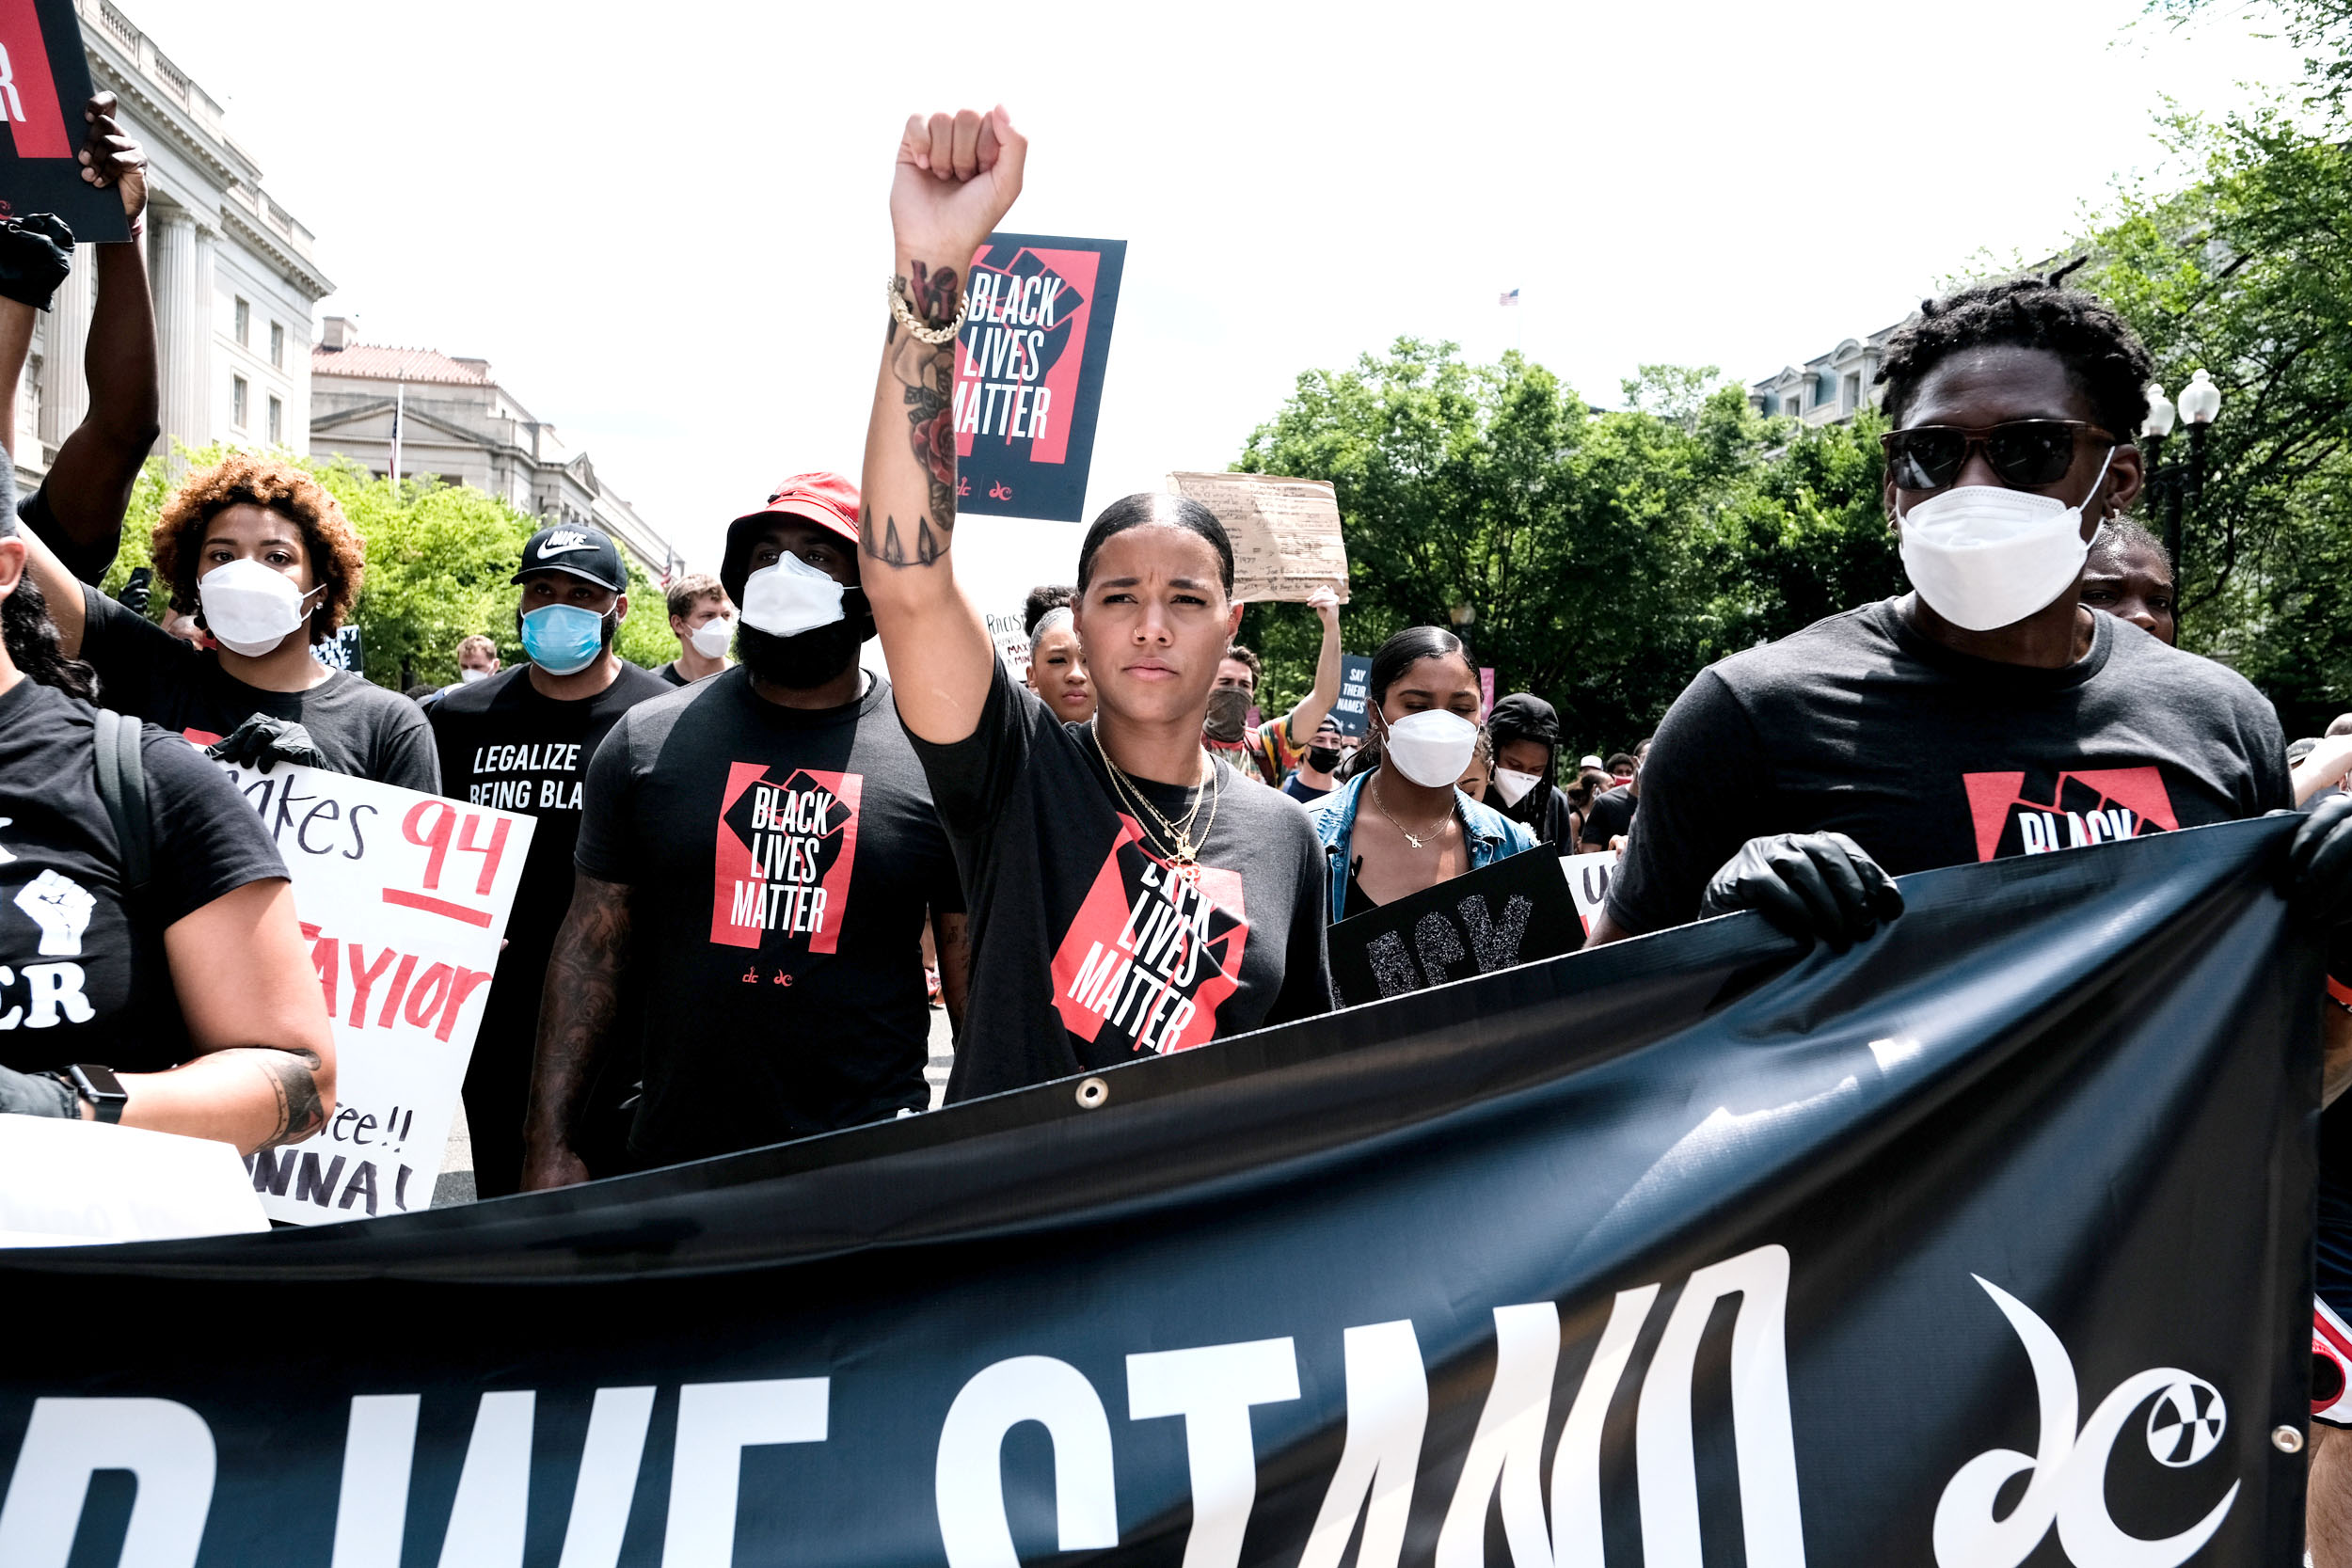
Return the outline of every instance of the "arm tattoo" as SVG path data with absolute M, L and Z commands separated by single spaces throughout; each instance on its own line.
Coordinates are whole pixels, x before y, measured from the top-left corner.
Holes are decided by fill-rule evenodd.
M 527 1125 L 535 1135 L 568 1142 L 579 1109 L 617 1016 L 620 987 L 628 959 L 631 923 L 628 887 L 576 874 L 575 894 L 548 965 L 536 1041 Z
M 894 318 L 886 340 L 891 374 L 900 385 L 909 431 L 909 451 L 925 474 L 929 488 L 929 514 L 914 519 L 914 546 L 910 557 L 896 518 L 885 515 L 879 538 L 870 510 L 862 526 L 862 543 L 866 555 L 889 566 L 932 565 L 947 552 L 955 520 L 956 445 L 953 403 L 955 341 L 933 345 L 900 332 Z M 953 319 L 961 294 L 958 273 L 952 268 L 930 269 L 917 261 L 901 283 L 911 308 L 927 320 L 943 323 Z
M 320 1055 L 306 1049 L 280 1050 L 257 1050 L 254 1061 L 275 1092 L 278 1117 L 272 1132 L 260 1147 L 274 1148 L 306 1139 L 325 1126 L 324 1107 L 314 1073 L 324 1065 Z

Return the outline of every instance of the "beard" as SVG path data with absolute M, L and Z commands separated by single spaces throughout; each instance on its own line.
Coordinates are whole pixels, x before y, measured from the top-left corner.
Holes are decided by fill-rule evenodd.
M 864 638 L 860 632 L 871 625 L 865 616 L 852 620 L 845 620 L 788 637 L 779 637 L 745 624 L 737 626 L 736 653 L 755 678 L 792 690 L 807 690 L 826 685 L 855 665 Z

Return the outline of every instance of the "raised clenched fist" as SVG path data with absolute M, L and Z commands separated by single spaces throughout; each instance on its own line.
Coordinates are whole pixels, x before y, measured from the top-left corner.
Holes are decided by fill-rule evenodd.
M 1013 128 L 1007 110 L 1000 105 L 984 115 L 970 110 L 910 117 L 898 149 L 890 200 L 894 234 L 900 259 L 923 262 L 929 269 L 951 268 L 960 276 L 1021 193 L 1026 139 Z
M 52 869 L 44 869 L 40 876 L 21 889 L 14 899 L 15 906 L 36 923 L 41 931 L 39 952 L 41 957 L 79 957 L 82 952 L 82 936 L 89 920 L 96 899 L 76 882 Z

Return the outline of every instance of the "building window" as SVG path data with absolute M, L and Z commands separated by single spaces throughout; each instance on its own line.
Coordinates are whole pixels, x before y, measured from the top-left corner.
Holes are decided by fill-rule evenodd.
M 283 444 L 283 401 L 275 395 L 268 398 L 267 412 L 267 440 L 274 445 Z
M 250 346 L 250 307 L 248 301 L 241 297 L 235 297 L 233 307 L 233 330 L 235 339 L 242 345 Z
M 269 358 L 273 367 L 283 368 L 285 331 L 282 324 L 272 322 L 269 327 Z
M 231 409 L 232 424 L 241 430 L 246 426 L 248 414 L 249 388 L 246 377 L 232 377 L 232 389 Z
M 1843 393 L 1841 407 L 1844 412 L 1851 413 L 1860 407 L 1862 397 L 1862 376 L 1858 371 L 1845 373 L 1842 383 Z

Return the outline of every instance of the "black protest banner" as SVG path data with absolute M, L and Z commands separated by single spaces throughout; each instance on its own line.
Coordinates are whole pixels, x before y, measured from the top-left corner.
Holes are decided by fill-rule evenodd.
M 994 233 L 975 256 L 965 289 L 966 324 L 960 337 L 952 406 L 942 415 L 953 424 L 959 515 L 1006 515 L 1054 521 L 1080 522 L 1126 246 L 1122 241 Z
M 0 0 L 0 119 L 8 134 L 0 139 L 0 219 L 18 219 L 44 212 L 63 218 L 80 244 L 127 241 L 130 232 L 119 193 L 83 181 L 78 156 L 85 134 L 84 106 L 92 90 L 74 0 Z
M 1361 738 L 1368 730 L 1368 695 L 1371 663 L 1370 657 L 1343 653 L 1340 693 L 1333 705 L 1331 715 L 1343 735 Z
M 1529 852 L 1510 857 L 1392 902 L 1358 913 L 1351 906 L 1327 933 L 1327 943 L 1335 995 L 1343 1006 L 1350 1006 L 1559 956 L 1581 946 L 1585 932 L 1558 859 L 1546 853 Z
M 996 1568 L 1073 1551 L 1125 1568 L 1554 1568 L 1564 1565 L 2271 1565 L 2297 1560 L 2302 1513 L 2320 967 L 2273 889 L 2291 820 L 2262 820 L 1906 878 L 1907 914 L 1847 954 L 1798 954 L 1753 915 L 1714 921 L 912 1119 L 562 1192 L 298 1232 L 0 1256 L 0 1285 L 24 1344 L 0 1371 L 0 1561 L 196 1563 L 794 1564 Z

